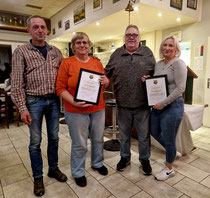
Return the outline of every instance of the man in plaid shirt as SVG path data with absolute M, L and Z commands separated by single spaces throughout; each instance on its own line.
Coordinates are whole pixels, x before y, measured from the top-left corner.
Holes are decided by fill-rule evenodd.
M 48 45 L 45 41 L 47 30 L 46 23 L 42 17 L 35 15 L 27 19 L 27 29 L 32 38 L 29 43 L 18 47 L 14 52 L 12 62 L 12 79 L 11 94 L 13 101 L 17 106 L 20 112 L 22 121 L 29 126 L 30 136 L 30 141 L 29 150 L 34 180 L 34 194 L 37 196 L 42 196 L 45 192 L 43 181 L 43 164 L 41 151 L 42 129 L 42 124 L 43 116 L 45 116 L 47 129 L 48 145 L 47 151 L 49 168 L 48 176 L 56 179 L 61 182 L 67 181 L 67 177 L 58 169 L 58 144 L 59 120 L 60 108 L 59 99 L 56 95 L 55 85 L 58 69 L 63 58 L 61 52 L 56 47 Z

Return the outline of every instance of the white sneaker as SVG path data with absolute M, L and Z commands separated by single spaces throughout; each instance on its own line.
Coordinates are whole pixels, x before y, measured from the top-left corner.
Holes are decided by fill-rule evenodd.
M 161 181 L 167 180 L 169 177 L 173 177 L 175 174 L 175 172 L 173 168 L 170 170 L 166 165 L 160 172 L 155 175 L 155 179 Z
M 180 152 L 176 151 L 176 158 L 178 158 L 182 157 L 182 154 Z

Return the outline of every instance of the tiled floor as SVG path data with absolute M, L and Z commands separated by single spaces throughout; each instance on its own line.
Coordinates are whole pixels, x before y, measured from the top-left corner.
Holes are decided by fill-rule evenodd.
M 131 197 L 136 198 L 185 198 L 189 197 L 198 198 L 210 198 L 210 128 L 203 127 L 197 130 L 192 132 L 192 136 L 194 144 L 197 148 L 189 155 L 181 157 L 175 161 L 175 165 L 176 175 L 164 182 L 156 181 L 153 176 L 144 176 L 141 171 L 140 165 L 138 161 L 137 141 L 132 138 L 132 163 L 122 172 L 116 172 L 116 165 L 120 158 L 119 152 L 114 152 L 104 151 L 105 157 L 105 164 L 108 168 L 109 172 L 108 176 L 101 176 L 90 168 L 90 152 L 86 161 L 86 173 L 88 185 L 84 188 L 78 187 L 71 176 L 70 169 L 70 151 L 71 141 L 69 137 L 68 130 L 66 125 L 60 125 L 59 161 L 60 168 L 68 177 L 67 183 L 59 183 L 54 179 L 47 177 L 47 173 L 46 142 L 47 142 L 45 125 L 43 131 L 43 139 L 42 148 L 44 167 L 44 181 L 46 192 L 43 197 L 54 198 L 65 198 L 69 197 L 90 198 L 127 198 Z M 29 134 L 27 126 L 21 124 L 20 128 L 13 124 L 10 125 L 10 129 L 6 129 L 1 123 L 0 127 L 0 198 L 28 198 L 35 197 L 33 194 L 33 182 L 28 151 Z M 152 146 L 151 162 L 154 174 L 162 169 L 165 158 L 164 152 Z

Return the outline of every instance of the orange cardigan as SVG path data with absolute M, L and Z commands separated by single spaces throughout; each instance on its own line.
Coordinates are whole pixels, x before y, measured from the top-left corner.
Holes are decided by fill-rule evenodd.
M 97 72 L 102 73 L 104 73 L 104 69 L 101 63 L 97 58 L 91 57 L 90 56 L 90 60 L 86 63 L 83 63 L 79 61 L 73 56 L 63 60 L 59 69 L 57 77 L 56 87 L 57 95 L 60 95 L 62 92 L 67 90 L 74 97 L 76 89 L 78 79 L 80 70 L 80 68 L 86 69 Z M 103 97 L 103 86 L 102 86 L 98 105 L 94 105 L 90 107 L 82 108 L 76 107 L 67 102 L 67 101 L 63 100 L 63 103 L 67 112 L 76 113 L 89 113 L 99 111 L 104 109 L 105 107 L 105 103 Z

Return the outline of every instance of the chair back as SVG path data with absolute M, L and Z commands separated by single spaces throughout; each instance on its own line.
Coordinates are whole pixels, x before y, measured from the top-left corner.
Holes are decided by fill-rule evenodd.
M 0 98 L 1 102 L 0 107 L 0 114 L 5 114 L 6 118 L 7 129 L 8 127 L 9 129 L 9 119 L 8 104 L 8 98 L 7 93 L 4 89 L 0 88 Z

